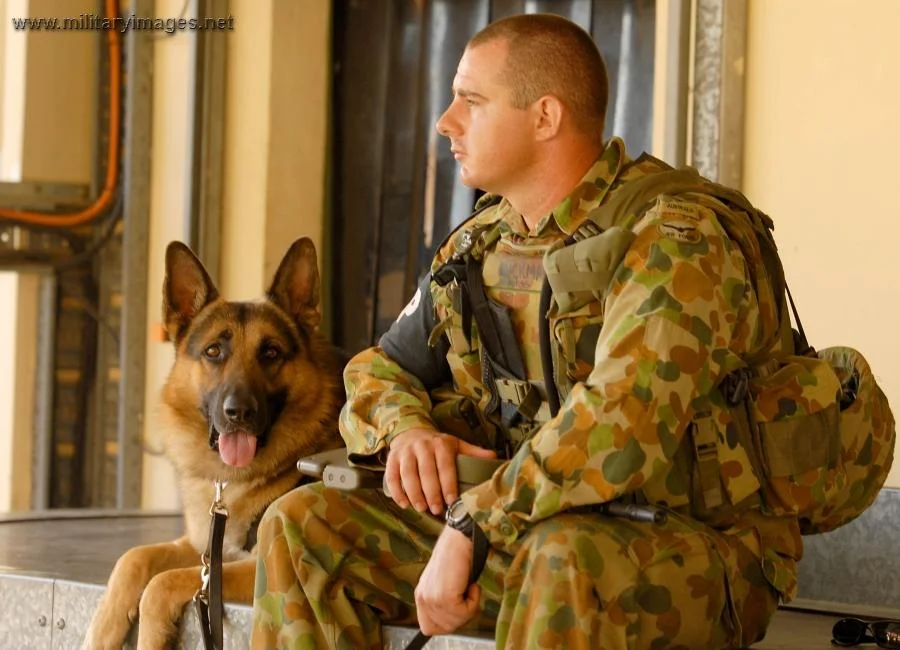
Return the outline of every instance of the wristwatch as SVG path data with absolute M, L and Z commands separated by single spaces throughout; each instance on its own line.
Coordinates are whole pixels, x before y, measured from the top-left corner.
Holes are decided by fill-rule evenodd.
M 445 519 L 448 526 L 465 534 L 468 539 L 473 540 L 475 524 L 474 520 L 466 510 L 461 499 L 457 498 L 447 509 Z

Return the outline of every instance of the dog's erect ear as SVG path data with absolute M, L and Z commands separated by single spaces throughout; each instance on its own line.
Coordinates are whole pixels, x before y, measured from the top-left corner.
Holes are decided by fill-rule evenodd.
M 321 323 L 321 308 L 319 302 L 320 287 L 315 246 L 309 238 L 304 237 L 294 242 L 281 262 L 267 294 L 268 299 L 277 305 L 298 322 L 314 329 Z
M 218 297 L 218 292 L 205 269 L 189 247 L 179 241 L 172 241 L 166 249 L 166 274 L 163 289 L 163 320 L 168 337 L 177 342 L 184 334 L 193 319 L 203 307 Z

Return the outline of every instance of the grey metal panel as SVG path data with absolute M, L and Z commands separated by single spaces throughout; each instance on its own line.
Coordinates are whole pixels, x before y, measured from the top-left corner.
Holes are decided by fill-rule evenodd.
M 250 636 L 252 617 L 252 611 L 250 607 L 231 604 L 225 604 L 225 619 L 223 625 L 223 644 L 225 650 L 245 650 L 250 647 Z M 179 626 L 179 636 L 177 646 L 178 650 L 205 650 L 198 619 L 194 612 L 193 608 L 189 605 L 186 609 Z
M 856 520 L 832 532 L 804 538 L 804 557 L 800 563 L 799 596 L 807 607 L 815 606 L 827 610 L 840 610 L 848 605 L 869 609 L 878 608 L 878 615 L 900 617 L 900 558 L 896 550 L 900 532 L 900 489 L 887 488 L 882 490 L 873 505 Z
M 124 201 L 123 266 L 126 271 L 123 275 L 122 323 L 120 347 L 121 371 L 118 422 L 117 507 L 122 508 L 139 507 L 141 498 L 142 452 L 140 443 L 143 433 L 146 341 L 147 331 L 146 314 L 149 225 L 152 68 L 152 32 L 131 29 L 126 35 L 126 79 L 124 165 Z M 154 3 L 150 0 L 132 0 L 130 11 L 139 16 L 154 16 Z
M 46 579 L 37 579 L 32 577 L 0 575 L 0 648 L 22 650 L 45 650 L 51 646 L 53 597 L 53 581 Z
M 719 113 L 721 102 L 723 0 L 698 0 L 696 7 L 695 26 L 693 90 L 691 113 L 691 155 L 688 162 L 699 170 L 701 174 L 713 180 L 718 178 L 718 160 L 720 133 Z
M 51 624 L 52 632 L 52 648 L 59 650 L 69 650 L 80 648 L 99 600 L 103 593 L 103 588 L 99 586 L 67 581 L 55 581 L 53 587 L 53 608 Z
M 192 33 L 194 86 L 193 90 L 191 156 L 192 179 L 189 190 L 188 209 L 190 224 L 186 242 L 197 252 L 214 282 L 219 281 L 223 180 L 225 113 L 225 94 L 228 32 L 221 30 L 200 30 Z M 228 14 L 228 0 L 198 0 L 197 13 L 199 17 L 222 17 Z
M 57 284 L 55 275 L 47 273 L 41 277 L 39 287 L 38 336 L 35 382 L 34 443 L 32 453 L 32 472 L 31 476 L 32 488 L 32 509 L 41 510 L 50 507 L 50 470 L 52 453 L 54 381 L 56 322 L 56 298 Z
M 691 158 L 689 162 L 708 178 L 740 189 L 743 148 L 744 75 L 747 9 L 746 0 L 697 0 L 695 26 L 693 96 L 691 111 Z
M 94 313 L 98 326 L 94 328 L 95 340 L 88 342 L 87 359 L 95 368 L 87 407 L 83 457 L 84 494 L 80 506 L 115 507 L 117 462 L 110 456 L 108 442 L 116 442 L 118 433 L 118 416 L 119 368 L 120 302 L 123 268 L 121 237 L 121 220 L 114 227 L 105 245 L 98 250 L 92 263 L 96 289 L 91 296 L 85 296 L 83 304 Z M 120 133 L 109 134 L 111 88 L 109 75 L 111 62 L 106 43 L 100 39 L 97 51 L 98 110 L 95 120 L 96 137 L 93 145 L 94 171 L 91 189 L 92 196 L 98 196 L 102 190 L 107 174 L 109 160 L 107 154 L 110 137 L 121 139 Z M 121 219 L 120 206 L 92 227 L 94 239 L 102 238 L 110 220 Z M 119 193 L 124 191 L 120 180 Z
M 747 9 L 746 0 L 699 0 L 695 19 L 694 74 L 691 126 L 691 163 L 704 175 L 724 184 L 740 188 L 743 149 L 744 72 Z

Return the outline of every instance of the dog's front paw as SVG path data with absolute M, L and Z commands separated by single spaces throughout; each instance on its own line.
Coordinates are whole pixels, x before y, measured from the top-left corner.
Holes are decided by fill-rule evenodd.
M 137 650 L 158 650 L 169 647 L 169 642 L 177 633 L 177 624 L 187 603 L 191 601 L 193 595 L 199 587 L 199 572 L 195 569 L 186 570 L 178 569 L 159 574 L 150 581 L 141 598 L 140 605 L 140 620 L 138 630 Z
M 94 615 L 82 644 L 82 650 L 121 650 L 125 642 L 137 613 L 136 607 L 129 611 L 123 607 L 121 601 L 111 598 L 108 591 L 102 598 Z

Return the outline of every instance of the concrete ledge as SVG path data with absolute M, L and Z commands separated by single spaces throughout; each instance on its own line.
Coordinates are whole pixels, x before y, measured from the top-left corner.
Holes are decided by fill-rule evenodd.
M 180 518 L 172 515 L 117 515 L 94 513 L 88 516 L 45 514 L 36 516 L 0 519 L 0 637 L 0 648 L 78 649 L 115 560 L 124 550 L 138 544 L 172 539 L 180 535 Z M 830 535 L 807 538 L 809 554 L 801 565 L 801 597 L 795 605 L 831 612 L 824 614 L 784 609 L 778 612 L 766 640 L 753 647 L 761 650 L 830 649 L 830 629 L 839 614 L 900 618 L 896 605 L 897 584 L 890 580 L 896 571 L 882 571 L 879 580 L 870 578 L 882 559 L 890 566 L 898 560 L 892 555 L 889 540 L 900 534 L 898 510 L 900 491 L 892 490 L 884 492 L 871 510 L 854 523 Z M 226 605 L 225 648 L 245 650 L 249 645 L 251 610 L 250 606 Z M 494 646 L 491 639 L 462 636 L 449 636 L 432 639 L 427 650 L 485 650 Z M 182 620 L 177 648 L 202 650 L 202 641 L 196 617 L 191 610 Z M 402 650 L 414 635 L 415 629 L 387 626 L 384 634 L 385 650 Z M 849 603 L 830 597 L 832 593 L 850 596 Z M 816 585 L 830 584 L 828 595 Z M 856 567 L 864 567 L 869 570 L 859 573 Z M 134 648 L 134 637 L 127 647 Z M 851 601 L 865 596 L 862 602 Z

